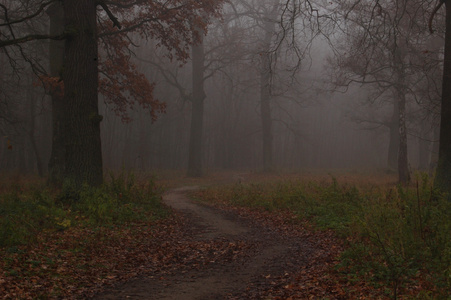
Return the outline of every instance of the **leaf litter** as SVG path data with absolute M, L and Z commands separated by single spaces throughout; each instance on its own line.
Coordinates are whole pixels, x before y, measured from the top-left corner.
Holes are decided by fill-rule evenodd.
M 31 245 L 0 250 L 0 298 L 5 299 L 33 299 L 41 297 L 52 299 L 78 299 L 83 298 L 112 299 L 119 286 L 125 296 L 128 282 L 150 280 L 153 285 L 141 284 L 150 297 L 165 299 L 177 294 L 176 290 L 198 280 L 221 275 L 224 282 L 215 282 L 214 288 L 217 292 L 203 299 L 362 299 L 387 298 L 380 290 L 372 288 L 363 282 L 345 281 L 336 268 L 339 256 L 343 249 L 343 242 L 330 231 L 315 231 L 308 223 L 295 221 L 295 217 L 288 212 L 278 213 L 234 207 L 209 208 L 196 204 L 194 209 L 208 209 L 235 222 L 239 222 L 252 229 L 248 234 L 236 236 L 219 235 L 209 239 L 201 232 L 210 230 L 205 223 L 200 224 L 189 214 L 178 212 L 163 220 L 130 224 L 122 226 L 92 228 L 79 226 L 58 232 L 45 232 L 38 237 L 38 242 Z

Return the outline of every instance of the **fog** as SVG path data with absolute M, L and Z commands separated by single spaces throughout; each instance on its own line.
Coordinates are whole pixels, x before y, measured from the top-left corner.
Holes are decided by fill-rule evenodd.
M 259 14 L 240 18 L 226 4 L 223 18 L 212 22 L 203 40 L 204 56 L 204 103 L 201 161 L 205 173 L 218 170 L 240 170 L 265 171 L 264 134 L 262 120 L 262 93 L 266 84 L 270 96 L 271 170 L 301 171 L 315 169 L 371 170 L 396 171 L 389 163 L 390 129 L 389 124 L 393 114 L 393 97 L 389 87 L 366 83 L 362 80 L 348 80 L 345 84 L 339 81 L 353 78 L 342 75 L 352 69 L 341 64 L 346 43 L 344 35 L 324 32 L 318 35 L 316 26 L 304 26 L 305 22 L 296 22 L 291 26 L 292 39 L 282 37 L 281 31 L 290 30 L 279 25 L 279 10 L 268 23 L 274 27 L 270 33 L 265 27 L 268 16 L 267 6 L 248 1 Z M 189 166 L 190 132 L 192 117 L 193 75 L 193 63 L 190 58 L 185 63 L 166 57 L 170 54 L 153 39 L 146 40 L 137 35 L 131 35 L 130 59 L 154 86 L 154 97 L 166 104 L 166 112 L 160 114 L 154 123 L 148 110 L 138 104 L 128 107 L 126 121 L 100 96 L 102 153 L 104 169 L 117 171 L 132 169 L 145 172 L 152 172 L 166 169 L 187 170 Z M 39 85 L 30 67 L 23 61 L 20 76 L 14 75 L 5 53 L 0 53 L 0 61 L 5 67 L 0 71 L 2 84 L 0 126 L 0 167 L 3 172 L 46 175 L 52 145 L 50 99 Z M 408 160 L 409 170 L 428 170 L 434 167 L 436 152 L 437 108 L 432 104 L 439 83 L 428 78 L 429 85 L 421 89 L 409 91 L 413 94 L 407 96 L 406 115 Z M 418 88 L 423 71 L 417 70 L 415 75 L 412 70 L 405 79 Z M 268 83 L 261 83 L 262 78 L 268 74 Z M 246 8 L 235 1 L 237 10 Z M 46 42 L 40 42 L 39 47 L 46 49 Z M 48 59 L 44 53 L 40 61 Z M 265 56 L 270 64 L 265 66 Z
M 362 95 L 362 91 L 357 90 L 346 93 L 318 94 L 316 99 L 307 105 L 280 103 L 288 108 L 277 110 L 274 119 L 274 145 L 275 161 L 277 168 L 292 170 L 312 169 L 316 168 L 327 169 L 386 169 L 389 138 L 388 129 L 381 128 L 366 130 L 348 118 L 349 110 Z M 190 117 L 189 112 L 189 103 L 184 104 L 176 96 L 163 100 L 168 104 L 167 113 L 159 117 L 158 121 L 152 124 L 146 112 L 138 111 L 133 112 L 133 121 L 125 125 L 114 113 L 103 107 L 105 118 L 102 129 L 103 151 L 106 166 L 111 169 L 134 168 L 144 171 L 156 169 L 183 169 L 187 168 Z M 258 109 L 258 99 L 248 95 L 236 100 L 244 103 L 228 103 L 225 95 L 219 93 L 215 86 L 207 86 L 204 145 L 205 153 L 203 158 L 206 169 L 241 169 L 260 170 L 262 157 L 260 123 Z M 413 136 L 410 140 L 412 147 L 411 160 L 415 168 L 419 162 L 415 154 L 416 141 Z M 231 108 L 235 112 L 228 112 Z

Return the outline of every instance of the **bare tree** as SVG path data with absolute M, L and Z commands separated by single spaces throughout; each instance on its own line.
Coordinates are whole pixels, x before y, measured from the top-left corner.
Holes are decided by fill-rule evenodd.
M 365 1 L 349 1 L 343 3 L 337 13 L 341 11 L 339 24 L 345 33 L 343 42 L 335 63 L 336 70 L 335 83 L 342 86 L 348 86 L 353 83 L 370 85 L 382 95 L 388 91 L 393 95 L 393 116 L 391 124 L 398 124 L 397 131 L 399 135 L 399 146 L 397 154 L 399 181 L 405 183 L 410 179 L 407 157 L 406 103 L 408 99 L 415 100 L 414 90 L 422 75 L 421 70 L 428 59 L 423 54 L 423 59 L 415 61 L 411 57 L 423 51 L 427 34 L 426 30 L 425 9 L 423 2 L 392 1 L 378 2 L 374 3 Z M 396 141 L 394 134 L 394 127 L 390 127 L 391 141 Z
M 195 45 L 192 46 L 192 92 L 191 101 L 192 107 L 189 150 L 188 167 L 187 175 L 190 177 L 201 177 L 203 174 L 202 162 L 203 156 L 203 141 L 204 101 L 206 97 L 204 88 L 205 58 L 203 36 L 205 32 L 201 29 L 195 28 L 196 32 L 200 37 L 200 41 Z
M 273 113 L 274 99 L 283 97 L 294 86 L 300 83 L 296 81 L 296 75 L 301 68 L 301 63 L 309 54 L 310 47 L 315 37 L 326 32 L 320 32 L 323 24 L 325 29 L 329 26 L 321 20 L 326 14 L 320 11 L 317 4 L 309 1 L 287 0 L 247 1 L 242 0 L 233 2 L 235 15 L 247 21 L 248 31 L 253 33 L 250 38 L 255 46 L 248 50 L 252 52 L 250 56 L 253 61 L 258 61 L 257 70 L 259 80 L 260 110 L 262 137 L 262 149 L 263 171 L 271 171 L 274 167 L 273 154 L 274 150 Z

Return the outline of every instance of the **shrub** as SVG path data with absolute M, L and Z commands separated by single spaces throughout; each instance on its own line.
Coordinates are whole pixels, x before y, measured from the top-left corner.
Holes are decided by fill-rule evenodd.
M 20 193 L 16 190 L 6 194 L 0 195 L 0 246 L 7 246 L 19 244 L 25 244 L 34 241 L 41 230 L 60 227 L 68 214 L 65 210 L 55 204 L 47 189 L 40 187 L 39 189 L 31 190 L 24 193 Z
M 132 174 L 121 174 L 117 177 L 111 176 L 110 180 L 100 187 L 94 188 L 86 185 L 79 189 L 69 182 L 65 183 L 61 191 L 57 194 L 44 186 L 38 185 L 33 188 L 23 189 L 19 186 L 10 189 L 8 193 L 0 194 L 0 246 L 11 246 L 33 242 L 42 230 L 64 230 L 81 223 L 87 223 L 87 225 L 111 225 L 137 221 L 141 222 L 163 217 L 168 213 L 166 209 L 161 203 L 161 195 L 162 191 L 158 189 L 153 180 L 140 184 L 136 183 Z

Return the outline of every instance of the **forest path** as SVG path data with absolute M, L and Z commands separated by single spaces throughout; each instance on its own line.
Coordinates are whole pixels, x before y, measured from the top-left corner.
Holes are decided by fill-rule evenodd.
M 273 283 L 272 278 L 287 276 L 296 272 L 300 266 L 306 266 L 309 256 L 316 250 L 308 241 L 301 238 L 286 238 L 275 231 L 238 216 L 234 213 L 207 206 L 194 202 L 187 197 L 187 191 L 194 189 L 189 187 L 172 190 L 164 195 L 163 200 L 166 204 L 174 209 L 184 220 L 184 227 L 194 241 L 212 243 L 217 241 L 230 246 L 218 257 L 200 267 L 181 268 L 169 274 L 157 274 L 144 276 L 110 288 L 95 297 L 95 299 L 238 299 L 247 298 L 246 293 L 253 294 L 252 290 L 259 289 L 266 289 Z M 199 256 L 204 256 L 205 252 L 199 252 Z

